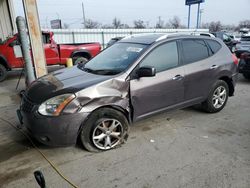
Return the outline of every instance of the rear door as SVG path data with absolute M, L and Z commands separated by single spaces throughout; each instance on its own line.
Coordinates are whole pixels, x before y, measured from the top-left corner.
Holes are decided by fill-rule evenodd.
M 207 45 L 205 41 L 201 39 L 184 39 L 181 41 L 182 51 L 182 62 L 185 73 L 184 85 L 185 89 L 184 99 L 188 102 L 188 101 L 193 102 L 203 100 L 208 94 L 211 87 L 211 83 L 216 79 L 213 73 L 218 67 L 215 62 L 212 62 L 209 58 L 211 52 Z
M 184 88 L 183 84 L 184 72 L 183 68 L 179 66 L 179 59 L 177 43 L 176 41 L 172 41 L 161 45 L 152 50 L 144 59 L 140 62 L 139 67 L 148 66 L 152 66 L 156 68 L 156 76 L 152 77 L 145 77 L 137 79 L 132 79 L 130 82 L 130 88 L 131 102 L 133 107 L 134 113 L 134 120 L 140 119 L 143 117 L 165 109 L 171 106 L 179 104 L 183 101 L 184 93 Z

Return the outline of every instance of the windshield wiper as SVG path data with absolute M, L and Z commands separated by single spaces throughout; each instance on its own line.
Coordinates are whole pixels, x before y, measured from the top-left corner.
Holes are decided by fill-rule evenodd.
M 94 73 L 94 70 L 89 68 L 86 68 L 84 64 L 78 64 L 78 66 L 77 67 L 82 70 L 86 72 L 92 73 L 93 71 Z

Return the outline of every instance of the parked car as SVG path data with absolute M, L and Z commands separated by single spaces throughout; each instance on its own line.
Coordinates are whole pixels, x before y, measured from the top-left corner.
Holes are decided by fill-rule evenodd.
M 245 35 L 247 36 L 242 36 L 240 40 L 240 41 L 236 46 L 235 52 L 238 58 L 240 58 L 242 53 L 246 52 L 250 52 L 250 35 Z
M 231 52 L 235 52 L 235 47 L 238 42 L 239 41 L 237 41 L 233 39 L 227 34 L 224 32 L 212 32 L 212 33 L 215 37 L 219 38 L 227 45 Z
M 54 41 L 53 36 L 53 32 L 42 32 L 42 36 L 44 45 L 44 49 L 47 65 L 55 65 L 57 64 L 62 65 L 66 65 L 67 58 L 72 58 L 74 65 L 81 62 L 83 63 L 87 61 L 99 53 L 101 49 L 101 45 L 98 43 L 92 43 L 70 44 L 58 44 Z M 0 81 L 4 81 L 7 75 L 7 71 L 10 71 L 16 68 L 22 68 L 24 64 L 23 58 L 20 56 L 16 56 L 17 47 L 21 48 L 20 47 L 17 34 L 13 37 L 8 39 L 4 42 L 0 44 Z
M 238 60 L 230 51 L 223 42 L 215 38 L 210 38 L 201 36 L 181 35 L 147 34 L 149 35 L 133 36 L 121 40 L 103 51 L 84 65 L 80 64 L 70 69 L 64 69 L 56 71 L 38 79 L 23 93 L 21 105 L 17 113 L 20 120 L 37 140 L 48 145 L 62 145 L 75 144 L 78 137 L 86 149 L 90 151 L 100 151 L 112 149 L 122 144 L 127 139 L 130 124 L 159 112 L 183 108 L 197 104 L 201 104 L 204 110 L 211 113 L 219 112 L 226 104 L 229 96 L 233 96 L 238 67 Z
M 125 37 L 113 37 L 115 38 L 111 38 L 107 44 L 107 48 L 108 47 L 112 45 L 118 41 L 124 38 Z
M 250 80 L 250 51 L 242 53 L 240 57 L 239 68 L 239 72 L 243 74 L 243 75 L 246 79 Z
M 238 42 L 240 41 L 241 37 L 241 35 L 237 34 L 229 34 L 230 37 L 234 40 Z

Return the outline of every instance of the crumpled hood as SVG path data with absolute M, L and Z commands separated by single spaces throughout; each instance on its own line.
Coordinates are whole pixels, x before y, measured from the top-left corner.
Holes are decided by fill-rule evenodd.
M 26 92 L 26 96 L 33 102 L 39 104 L 50 98 L 61 94 L 70 93 L 74 93 L 81 90 L 99 83 L 112 78 L 116 76 L 114 76 L 98 75 L 85 72 L 77 68 L 77 66 L 73 66 L 75 67 L 64 69 L 62 69 L 49 74 L 38 79 L 30 85 Z

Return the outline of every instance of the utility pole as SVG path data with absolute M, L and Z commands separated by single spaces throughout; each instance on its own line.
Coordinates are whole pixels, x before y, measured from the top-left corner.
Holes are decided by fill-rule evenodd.
M 202 24 L 202 13 L 204 13 L 204 9 L 200 9 L 200 14 L 199 27 L 200 28 Z
M 27 33 L 26 29 L 25 20 L 23 17 L 19 16 L 16 19 L 16 21 L 19 37 L 21 44 L 22 53 L 24 61 L 25 78 L 25 82 L 26 86 L 29 86 L 35 79 L 34 71 L 33 69 L 32 60 L 30 52 L 30 50 Z
M 44 53 L 44 49 L 43 47 L 41 31 L 39 19 L 36 0 L 23 0 L 24 10 L 28 29 L 30 38 L 31 49 L 35 68 L 36 76 L 38 78 L 46 74 L 47 74 L 46 61 Z
M 191 5 L 189 5 L 188 18 L 188 29 L 190 29 L 190 19 L 191 9 Z
M 199 27 L 199 23 L 200 13 L 200 3 L 198 3 L 197 17 L 197 22 L 196 29 L 200 28 Z
M 82 1 L 82 7 L 83 19 L 83 23 L 85 29 L 86 18 L 85 15 L 84 4 Z

